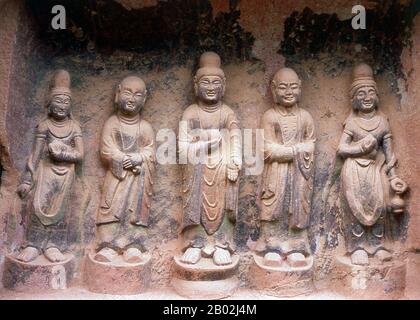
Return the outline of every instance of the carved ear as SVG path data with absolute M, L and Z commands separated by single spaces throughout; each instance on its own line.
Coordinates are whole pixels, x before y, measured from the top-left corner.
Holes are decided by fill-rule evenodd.
M 195 75 L 193 79 L 194 85 L 194 90 L 195 96 L 198 96 L 198 80 L 196 76 Z
M 146 101 L 148 93 L 147 89 L 145 89 L 143 97 L 143 105 Z
M 115 99 L 115 104 L 118 104 L 119 96 L 121 89 L 121 85 L 118 85 L 117 90 L 116 88 Z
M 222 81 L 223 87 L 222 96 L 226 95 L 225 94 L 226 88 L 226 78 L 224 77 L 223 76 Z
M 276 85 L 274 80 L 272 80 L 270 84 L 271 89 L 275 89 L 275 87 Z

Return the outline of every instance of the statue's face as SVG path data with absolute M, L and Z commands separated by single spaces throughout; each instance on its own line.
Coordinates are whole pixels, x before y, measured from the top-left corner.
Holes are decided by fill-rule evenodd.
M 139 113 L 141 109 L 144 105 L 146 100 L 146 89 L 143 82 L 132 79 L 130 80 L 124 81 L 120 84 L 118 92 L 118 103 L 120 111 L 124 114 L 129 116 L 133 116 Z
M 376 91 L 374 87 L 368 86 L 361 88 L 357 90 L 353 98 L 353 104 L 354 108 L 362 112 L 367 113 L 371 112 L 372 111 L 377 107 L 379 103 L 379 99 Z
M 60 95 L 54 95 L 49 105 L 49 113 L 54 119 L 59 120 L 63 120 L 69 116 L 71 108 L 71 99 L 69 96 L 62 94 L 58 94 Z
M 196 84 L 196 94 L 199 99 L 205 103 L 210 104 L 215 104 L 221 100 L 224 94 L 225 86 L 224 80 L 218 76 L 202 76 Z
M 276 79 L 274 79 L 271 86 L 273 98 L 275 103 L 279 104 L 285 107 L 291 107 L 295 105 L 299 102 L 301 94 L 301 87 L 300 82 L 298 78 L 291 75 L 284 74 Z

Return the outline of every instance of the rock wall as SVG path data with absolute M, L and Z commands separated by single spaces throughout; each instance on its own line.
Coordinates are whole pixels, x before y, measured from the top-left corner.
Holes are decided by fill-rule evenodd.
M 408 295 L 414 296 L 420 289 L 420 284 L 414 281 L 419 264 L 418 253 L 420 248 L 419 217 L 420 195 L 417 139 L 419 114 L 417 109 L 419 81 L 420 19 L 415 1 L 361 1 L 368 11 L 368 30 L 352 30 L 351 23 L 353 0 L 317 1 L 190 0 L 184 1 L 63 1 L 68 17 L 68 30 L 56 31 L 50 28 L 52 1 L 11 1 L 3 0 L 0 4 L 7 14 L 0 22 L 1 37 L 0 60 L 0 110 L 1 178 L 0 231 L 1 255 L 21 237 L 18 220 L 13 217 L 16 204 L 14 191 L 31 149 L 34 126 L 45 116 L 45 95 L 53 69 L 65 68 L 71 73 L 73 89 L 73 114 L 81 123 L 86 151 L 83 170 L 92 198 L 81 229 L 82 235 L 79 241 L 79 257 L 91 246 L 95 231 L 94 221 L 105 170 L 99 158 L 99 141 L 103 124 L 112 112 L 115 87 L 122 78 L 130 74 L 141 75 L 146 82 L 149 94 L 142 116 L 150 121 L 156 133 L 161 129 L 176 130 L 183 111 L 193 100 L 192 79 L 200 53 L 212 49 L 221 55 L 227 79 L 226 103 L 237 113 L 243 128 L 257 129 L 262 115 L 270 106 L 269 81 L 277 69 L 285 65 L 295 68 L 303 82 L 301 107 L 309 111 L 314 118 L 317 132 L 315 189 L 310 231 L 312 248 L 316 253 L 322 252 L 330 218 L 325 210 L 326 198 L 325 191 L 334 169 L 337 145 L 342 131 L 342 124 L 350 112 L 349 91 L 352 65 L 365 60 L 375 68 L 381 101 L 381 109 L 389 118 L 394 139 L 395 152 L 399 161 L 399 174 L 410 186 L 408 213 L 400 223 L 399 232 L 403 247 L 410 255 Z M 169 280 L 171 259 L 178 244 L 179 225 L 181 217 L 180 166 L 158 164 L 151 214 L 150 239 L 155 246 L 152 278 L 155 288 L 166 286 Z M 246 262 L 247 246 L 258 238 L 257 210 L 255 202 L 259 177 L 243 175 L 240 187 L 240 215 L 235 236 Z M 318 272 L 329 272 L 321 263 Z M 244 275 L 247 267 L 244 262 L 240 270 Z

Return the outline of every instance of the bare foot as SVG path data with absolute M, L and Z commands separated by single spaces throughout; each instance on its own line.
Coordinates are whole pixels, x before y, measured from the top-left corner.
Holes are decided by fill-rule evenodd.
M 52 248 L 49 248 L 44 251 L 44 255 L 49 261 L 54 262 L 60 262 L 65 260 L 66 259 L 64 255 L 60 252 L 60 250 L 54 247 L 50 247 Z
M 376 257 L 382 262 L 390 261 L 392 258 L 392 254 L 390 252 L 381 249 L 376 252 L 375 257 Z
M 133 248 L 129 248 L 124 252 L 123 257 L 124 261 L 128 262 L 129 263 L 140 263 L 142 260 L 142 253 L 139 249 L 132 247 Z
M 353 254 L 351 256 L 351 260 L 352 264 L 357 265 L 368 265 L 369 263 L 368 255 L 366 252 L 366 251 L 360 249 L 353 252 Z
M 282 262 L 282 257 L 276 252 L 269 252 L 265 254 L 263 261 L 264 265 L 272 267 L 277 267 L 281 266 Z
M 287 262 L 290 266 L 295 268 L 302 267 L 306 266 L 307 264 L 305 256 L 301 253 L 295 252 L 296 253 L 292 253 L 287 256 Z
M 215 249 L 216 248 L 212 245 L 207 245 L 203 248 L 202 253 L 205 258 L 211 258 L 213 256 Z
M 113 261 L 118 255 L 118 253 L 114 250 L 110 248 L 106 247 L 102 249 L 97 253 L 95 254 L 94 259 L 95 260 L 99 262 L 104 262 L 108 263 Z
M 213 255 L 213 260 L 216 265 L 228 265 L 232 263 L 231 255 L 229 251 L 228 250 L 217 247 Z
M 35 260 L 40 254 L 38 249 L 34 247 L 30 247 L 30 246 L 24 249 L 17 255 L 16 259 L 17 259 L 24 262 L 29 262 Z
M 192 247 L 187 249 L 181 258 L 181 260 L 183 263 L 190 264 L 196 264 L 201 258 L 201 249 L 199 248 L 194 248 Z

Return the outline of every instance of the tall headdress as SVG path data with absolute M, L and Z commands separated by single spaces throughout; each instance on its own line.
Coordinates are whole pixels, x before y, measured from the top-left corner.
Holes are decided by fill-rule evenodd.
M 218 76 L 224 79 L 225 79 L 225 75 L 223 70 L 221 68 L 221 61 L 220 57 L 217 53 L 213 52 L 206 52 L 201 55 L 199 63 L 199 69 L 197 70 L 195 78 L 198 80 L 203 76 Z
M 49 102 L 50 102 L 54 96 L 63 94 L 68 96 L 70 97 L 72 96 L 71 92 L 70 87 L 71 82 L 70 75 L 66 70 L 61 69 L 56 71 L 52 78 L 49 89 L 49 98 L 48 96 Z
M 357 91 L 357 90 L 363 87 L 367 86 L 372 87 L 377 91 L 377 86 L 373 76 L 373 72 L 372 68 L 368 65 L 363 63 L 356 66 L 353 70 L 353 80 L 350 91 L 350 95 L 352 98 Z

